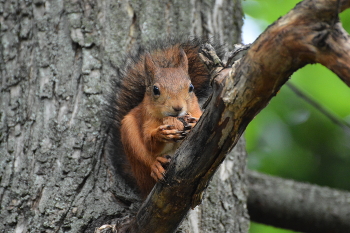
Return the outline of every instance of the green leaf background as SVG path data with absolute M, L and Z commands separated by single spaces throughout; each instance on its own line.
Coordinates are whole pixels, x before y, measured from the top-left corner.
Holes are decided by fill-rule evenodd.
M 247 142 L 248 158 L 248 165 L 250 169 L 273 175 L 340 189 L 350 190 L 350 129 L 338 126 L 317 109 L 295 94 L 290 88 L 285 85 L 269 104 L 249 125 L 245 134 Z M 343 83 L 338 77 L 329 70 L 321 65 L 309 65 L 295 72 L 289 81 L 314 100 L 320 104 L 338 118 L 350 124 L 350 88 Z M 258 35 L 269 25 L 292 9 L 301 0 L 245 0 L 243 6 L 246 18 L 253 19 L 260 31 L 255 33 Z M 250 233 L 286 233 L 292 231 L 266 226 L 252 222 Z M 350 33 L 350 10 L 341 13 L 341 20 L 345 29 Z

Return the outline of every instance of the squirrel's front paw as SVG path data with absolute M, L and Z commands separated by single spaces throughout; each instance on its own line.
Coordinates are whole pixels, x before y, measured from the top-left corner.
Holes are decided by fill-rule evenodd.
M 165 142 L 181 140 L 187 135 L 184 132 L 177 129 L 176 129 L 174 125 L 160 125 L 158 129 L 157 135 L 160 140 Z
M 188 132 L 188 131 L 192 129 L 196 124 L 198 122 L 199 118 L 192 117 L 191 115 L 186 115 L 181 118 L 178 119 L 182 122 L 183 122 L 184 126 L 184 129 L 187 134 Z
M 171 158 L 169 155 L 164 156 L 166 157 L 157 157 L 153 164 L 151 166 L 151 177 L 157 181 L 161 180 L 164 181 L 164 178 L 165 170 L 168 166 L 170 162 Z

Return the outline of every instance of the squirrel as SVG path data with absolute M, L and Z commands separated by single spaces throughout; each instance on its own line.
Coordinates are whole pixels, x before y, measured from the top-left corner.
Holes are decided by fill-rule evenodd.
M 203 113 L 199 101 L 208 95 L 210 88 L 210 76 L 206 67 L 199 58 L 200 45 L 204 42 L 200 39 L 194 39 L 185 42 L 169 41 L 162 42 L 158 41 L 148 49 L 140 48 L 134 56 L 129 56 L 123 69 L 119 69 L 118 78 L 112 80 L 113 89 L 108 99 L 110 116 L 110 124 L 109 155 L 123 163 L 122 174 L 134 182 L 145 199 L 157 181 L 163 180 L 166 168 L 179 143 L 194 126 Z

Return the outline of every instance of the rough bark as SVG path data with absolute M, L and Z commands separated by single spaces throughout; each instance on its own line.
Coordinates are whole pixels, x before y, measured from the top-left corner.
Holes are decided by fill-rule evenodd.
M 246 185 L 245 166 L 246 155 L 245 144 L 241 141 L 226 158 L 214 176 L 204 194 L 203 202 L 193 210 L 190 210 L 186 218 L 182 225 L 181 229 L 189 229 L 186 232 L 237 232 L 248 232 L 249 226 L 249 217 L 246 208 L 248 190 Z
M 293 72 L 307 64 L 319 62 L 331 69 L 346 83 L 350 86 L 350 77 L 349 36 L 341 26 L 338 20 L 338 13 L 350 6 L 349 0 L 305 0 L 297 5 L 293 10 L 270 26 L 253 44 L 245 56 L 231 68 L 224 69 L 217 64 L 214 57 L 209 57 L 207 61 L 213 68 L 213 94 L 206 110 L 198 123 L 179 148 L 167 171 L 167 182 L 157 184 L 141 207 L 131 228 L 133 232 L 172 232 L 165 229 L 175 229 L 189 209 L 194 207 L 200 202 L 202 193 L 228 151 L 235 145 L 248 124 L 260 110 L 264 108 Z M 214 52 L 209 49 L 209 55 Z M 169 213 L 173 214 L 170 219 Z M 204 149 L 201 145 L 206 145 Z
M 285 228 L 300 232 L 320 233 L 339 232 L 350 232 L 350 223 L 349 219 L 350 211 L 350 193 L 348 192 L 318 186 L 270 176 L 255 172 L 249 171 L 248 174 L 249 195 L 248 200 L 248 206 L 250 217 L 254 221 L 282 228 Z
M 106 130 L 101 120 L 103 100 L 109 78 L 113 76 L 121 62 L 120 56 L 140 44 L 170 34 L 216 36 L 229 47 L 234 41 L 239 43 L 242 13 L 239 1 L 172 1 L 168 2 L 152 1 L 44 0 L 26 1 L 22 0 L 0 1 L 1 42 L 0 47 L 1 90 L 0 99 L 0 208 L 0 232 L 93 232 L 94 228 L 110 222 L 110 219 L 128 220 L 128 215 L 133 216 L 141 202 L 135 194 L 115 172 L 104 152 L 104 146 L 106 139 Z M 221 204 L 215 205 L 215 211 L 200 210 L 192 221 L 183 226 L 189 231 L 221 232 L 240 226 L 243 232 L 247 232 L 248 220 L 243 200 L 246 194 L 242 174 L 245 163 L 245 153 L 239 153 L 233 160 L 237 169 L 234 176 L 224 175 L 226 181 L 239 186 L 232 186 L 235 191 L 243 194 L 242 198 L 223 200 Z M 228 210 L 232 205 L 240 208 L 233 220 L 228 220 Z M 209 226 L 207 219 L 214 219 L 215 224 L 221 221 L 226 224 Z M 218 201 L 213 197 L 206 202 L 208 206 Z M 227 187 L 218 184 L 214 187 L 222 187 L 222 194 Z

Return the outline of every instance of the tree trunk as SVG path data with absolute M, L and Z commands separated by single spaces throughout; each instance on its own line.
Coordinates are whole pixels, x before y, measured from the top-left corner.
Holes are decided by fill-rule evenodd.
M 1 73 L 0 118 L 0 199 L 1 203 L 0 224 L 0 232 L 93 232 L 95 228 L 110 222 L 114 219 L 125 220 L 134 215 L 140 205 L 140 200 L 130 187 L 117 175 L 104 148 L 106 140 L 106 129 L 102 119 L 104 114 L 102 106 L 110 78 L 114 76 L 121 61 L 120 57 L 140 44 L 172 34 L 181 34 L 187 36 L 215 36 L 229 48 L 240 40 L 240 30 L 242 23 L 242 14 L 240 1 L 171 1 L 166 3 L 157 1 L 120 1 L 76 0 L 55 1 L 37 0 L 31 1 L 14 0 L 0 2 L 1 37 L 0 62 Z M 221 167 L 208 190 L 202 205 L 191 213 L 181 228 L 186 232 L 247 232 L 249 220 L 245 207 L 247 194 L 244 180 L 245 158 L 244 144 L 242 140 L 235 154 L 231 154 Z

